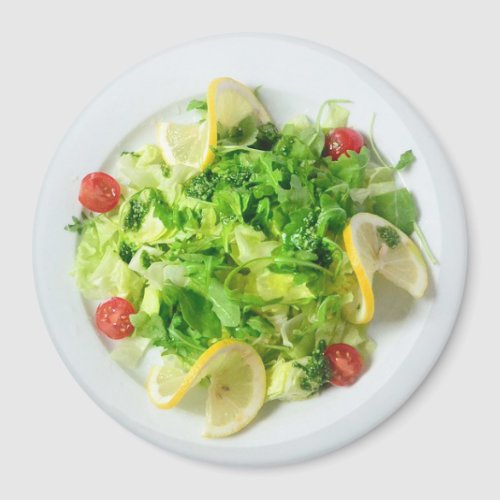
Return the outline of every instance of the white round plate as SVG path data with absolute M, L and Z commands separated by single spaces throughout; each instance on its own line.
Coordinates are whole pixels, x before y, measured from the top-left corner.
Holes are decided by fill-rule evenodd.
M 397 410 L 422 382 L 438 358 L 452 330 L 462 297 L 466 270 L 466 225 L 460 195 L 449 165 L 432 132 L 413 109 L 390 85 L 364 66 L 331 49 L 296 39 L 276 35 L 226 35 L 200 40 L 167 51 L 131 69 L 102 92 L 81 114 L 62 142 L 49 169 L 40 197 L 34 231 L 34 268 L 39 299 L 47 327 L 61 356 L 75 378 L 99 406 L 129 430 L 168 450 L 197 459 L 226 464 L 259 466 L 295 462 L 330 452 L 364 435 Z M 377 313 L 369 331 L 377 346 L 370 368 L 354 386 L 327 389 L 319 396 L 302 402 L 266 404 L 255 422 L 236 436 L 219 440 L 202 439 L 203 407 L 192 400 L 171 411 L 158 410 L 149 402 L 143 386 L 110 359 L 107 347 L 93 326 L 92 312 L 84 303 L 71 276 L 77 238 L 62 229 L 80 210 L 77 197 L 80 179 L 87 173 L 99 169 L 111 169 L 120 152 L 154 141 L 154 121 L 185 118 L 185 105 L 190 99 L 203 96 L 209 81 L 217 76 L 230 76 L 254 87 L 261 85 L 260 96 L 278 124 L 302 113 L 314 117 L 323 100 L 339 97 L 352 100 L 350 124 L 366 133 L 373 113 L 377 116 L 375 132 L 377 143 L 388 159 L 395 162 L 404 150 L 413 149 L 418 161 L 403 174 L 405 182 L 416 197 L 421 212 L 420 224 L 440 264 L 431 267 L 431 287 L 423 299 L 416 302 L 381 280 L 376 283 Z

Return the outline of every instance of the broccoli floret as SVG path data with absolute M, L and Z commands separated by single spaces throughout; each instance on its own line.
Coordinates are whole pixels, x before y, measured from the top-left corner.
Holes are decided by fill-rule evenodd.
M 133 198 L 129 200 L 128 210 L 123 221 L 123 225 L 125 230 L 132 231 L 138 231 L 142 224 L 144 219 L 147 214 L 149 210 L 149 205 L 139 198 L 135 199 Z
M 291 244 L 298 250 L 312 251 L 316 250 L 318 237 L 317 238 L 316 227 L 317 218 L 315 213 L 311 212 L 303 219 L 302 223 L 295 232 L 291 234 L 289 239 Z
M 222 180 L 228 184 L 233 187 L 240 187 L 247 183 L 251 179 L 252 173 L 249 167 L 242 166 L 238 166 L 238 168 L 233 170 L 228 171 L 221 175 Z
M 398 246 L 400 242 L 401 238 L 397 231 L 393 228 L 389 226 L 377 226 L 377 232 L 381 240 L 382 240 L 386 243 L 388 247 L 392 249 Z
M 320 340 L 316 349 L 312 353 L 305 365 L 297 362 L 295 366 L 300 368 L 304 371 L 304 375 L 300 383 L 301 388 L 305 391 L 312 393 L 318 392 L 331 378 L 331 368 L 329 363 L 324 354 L 326 347 L 326 343 L 324 340 Z
M 219 175 L 211 171 L 205 171 L 195 177 L 185 185 L 184 189 L 186 196 L 199 199 L 205 201 L 211 201 L 212 198 L 220 179 Z
M 314 252 L 317 256 L 317 263 L 323 267 L 328 268 L 332 264 L 333 260 L 332 252 L 330 248 L 324 243 L 324 239 L 320 238 L 316 249 Z
M 324 267 L 329 267 L 333 261 L 332 253 L 322 237 L 318 236 L 317 231 L 317 211 L 309 213 L 303 220 L 301 224 L 289 237 L 288 241 L 296 250 L 312 252 L 317 255 L 317 263 Z
M 256 141 L 252 147 L 257 149 L 269 151 L 277 143 L 281 136 L 277 128 L 273 123 L 269 122 L 261 125 L 258 128 L 257 134 Z
M 169 229 L 172 225 L 172 212 L 163 199 L 162 193 L 158 190 L 150 188 L 146 188 L 136 193 L 124 203 L 120 212 L 120 224 L 121 228 L 125 234 L 125 241 L 133 243 L 138 247 L 142 244 L 157 239 L 168 226 Z
M 126 263 L 129 264 L 131 260 L 136 251 L 136 247 L 124 241 L 121 241 L 119 247 L 119 255 L 122 260 Z

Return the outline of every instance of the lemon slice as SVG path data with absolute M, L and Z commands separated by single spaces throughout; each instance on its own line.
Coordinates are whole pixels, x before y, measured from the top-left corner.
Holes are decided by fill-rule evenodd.
M 217 146 L 218 128 L 222 127 L 228 130 L 238 126 L 248 117 L 254 117 L 257 124 L 270 122 L 271 118 L 263 106 L 250 89 L 238 81 L 226 77 L 214 79 L 210 82 L 207 93 L 207 119 L 200 123 L 189 124 L 161 123 L 157 124 L 157 140 L 165 160 L 169 166 L 182 165 L 202 170 L 213 161 L 214 157 L 213 149 Z
M 359 285 L 354 301 L 345 308 L 344 313 L 349 321 L 359 324 L 369 322 L 374 316 L 375 304 L 372 284 L 374 273 L 379 272 L 387 279 L 408 292 L 415 298 L 421 298 L 425 292 L 428 283 L 427 266 L 418 248 L 409 237 L 388 221 L 376 215 L 368 213 L 359 213 L 352 217 L 343 234 L 345 248 Z
M 161 408 L 169 408 L 169 404 L 172 398 L 183 382 L 186 378 L 187 372 L 179 358 L 175 355 L 163 356 L 163 364 L 154 366 L 150 370 L 146 384 L 147 390 L 151 401 Z
M 168 409 L 175 407 L 192 387 L 196 386 L 205 376 L 210 378 L 206 408 L 205 437 L 223 437 L 236 433 L 251 422 L 263 405 L 266 391 L 266 374 L 262 360 L 256 351 L 248 344 L 231 339 L 225 339 L 214 344 L 204 352 L 188 372 L 184 373 L 181 366 L 170 361 L 161 366 L 156 366 L 151 369 L 147 383 L 148 395 L 159 408 Z
M 214 156 L 211 146 L 215 146 L 217 141 L 217 134 L 216 129 L 212 129 L 208 121 L 191 124 L 159 123 L 156 130 L 158 143 L 167 164 L 171 166 L 182 165 L 198 169 L 202 169 L 212 161 Z
M 265 108 L 252 91 L 245 85 L 231 78 L 226 77 L 222 77 L 213 80 L 210 82 L 207 93 L 207 119 L 211 124 L 211 128 L 216 128 L 218 123 L 226 128 L 232 128 L 237 126 L 246 118 L 253 115 L 259 124 L 268 123 L 271 119 Z

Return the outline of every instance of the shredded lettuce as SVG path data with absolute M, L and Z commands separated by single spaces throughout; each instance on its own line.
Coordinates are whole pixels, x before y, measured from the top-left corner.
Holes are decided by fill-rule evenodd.
M 162 189 L 168 185 L 171 174 L 171 170 L 166 164 L 162 156 L 161 150 L 157 146 L 151 145 L 147 145 L 142 148 L 134 152 L 122 154 L 119 160 L 118 165 L 120 176 L 130 187 L 136 190 L 141 190 L 145 188 L 157 188 Z
M 265 234 L 261 231 L 257 231 L 249 226 L 239 225 L 234 228 L 234 235 L 235 247 L 232 256 L 239 265 L 255 259 L 270 256 L 273 250 L 279 246 L 279 242 L 273 241 L 267 241 Z
M 349 115 L 349 110 L 348 110 L 340 104 L 348 103 L 351 101 L 345 100 L 327 100 L 321 107 L 317 119 L 317 124 L 325 133 L 331 129 L 347 126 Z
M 278 399 L 288 401 L 300 400 L 305 399 L 311 395 L 314 391 L 302 388 L 302 383 L 305 377 L 304 372 L 297 363 L 306 363 L 308 358 L 300 358 L 299 360 L 293 361 L 286 361 L 280 358 L 267 372 L 267 387 L 266 398 L 268 401 Z
M 136 368 L 150 345 L 150 339 L 136 335 L 123 339 L 116 345 L 111 353 L 111 358 L 125 368 L 130 369 Z
M 103 217 L 95 218 L 94 223 L 86 228 L 77 249 L 74 273 L 77 285 L 86 299 L 101 300 L 114 296 L 126 298 L 135 304 L 139 301 L 145 281 L 130 269 L 120 257 L 117 251 L 118 247 L 118 238 L 115 222 Z

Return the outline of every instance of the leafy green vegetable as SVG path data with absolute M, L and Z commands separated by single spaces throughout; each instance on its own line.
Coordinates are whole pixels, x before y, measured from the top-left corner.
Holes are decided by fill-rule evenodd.
M 252 146 L 257 149 L 261 150 L 270 151 L 277 142 L 281 136 L 276 126 L 272 122 L 268 122 L 259 126 L 257 130 L 256 141 Z
M 133 334 L 146 338 L 151 339 L 154 345 L 162 345 L 165 341 L 167 334 L 163 320 L 159 314 L 154 314 L 150 315 L 145 312 L 141 311 L 136 314 L 130 316 L 130 320 L 135 329 Z
M 220 337 L 221 331 L 221 323 L 218 317 L 213 310 L 212 305 L 208 299 L 197 293 L 191 290 L 182 288 L 178 290 L 180 308 L 183 318 L 192 329 L 197 331 L 204 336 L 212 338 Z
M 267 386 L 266 399 L 269 401 L 279 399 L 279 400 L 292 401 L 305 399 L 310 396 L 313 392 L 304 389 L 302 383 L 305 377 L 304 372 L 300 363 L 307 363 L 308 357 L 295 361 L 287 361 L 280 357 L 271 368 L 267 370 Z
M 325 132 L 335 128 L 346 127 L 350 113 L 347 109 L 340 105 L 340 103 L 348 103 L 351 101 L 345 100 L 327 100 L 321 107 L 318 113 L 317 122 L 318 127 L 321 127 Z
M 368 167 L 370 159 L 369 150 L 364 146 L 359 153 L 349 152 L 349 156 L 345 155 L 341 155 L 339 159 L 331 162 L 329 166 L 331 171 L 335 176 L 348 184 L 350 188 L 355 188 L 360 187 L 363 177 L 365 171 Z
M 257 231 L 251 227 L 243 225 L 239 225 L 234 228 L 234 237 L 235 243 L 233 251 L 231 253 L 232 258 L 239 263 L 245 263 L 257 258 L 268 257 L 274 249 L 279 246 L 279 242 L 275 241 L 267 241 L 265 234 L 261 231 Z
M 147 145 L 135 152 L 123 152 L 119 160 L 118 164 L 120 175 L 133 189 L 138 190 L 146 188 L 155 188 L 164 189 L 170 184 L 170 180 L 172 173 L 170 167 L 167 166 L 164 160 L 160 149 L 153 145 Z
M 326 240 L 319 235 L 318 219 L 319 213 L 317 210 L 312 212 L 298 211 L 293 215 L 292 222 L 284 227 L 284 238 L 286 245 L 299 251 L 309 252 L 315 256 L 314 260 L 323 267 L 329 267 L 333 260 L 332 252 Z M 328 221 L 323 221 L 325 225 Z M 321 227 L 325 231 L 325 227 Z
M 122 206 L 120 210 L 120 225 L 124 235 L 124 239 L 137 246 L 146 243 L 154 242 L 167 233 L 168 229 L 176 230 L 182 221 L 175 219 L 175 215 L 180 216 L 179 212 L 174 213 L 165 202 L 160 191 L 155 189 L 146 188 L 136 193 L 127 200 Z
M 312 353 L 305 364 L 298 363 L 297 361 L 296 366 L 301 368 L 304 372 L 304 376 L 300 382 L 301 388 L 305 391 L 313 393 L 317 392 L 331 379 L 331 370 L 329 362 L 324 354 L 326 347 L 326 343 L 324 340 L 320 340 L 316 349 Z
M 229 327 L 236 327 L 240 324 L 241 314 L 239 305 L 231 300 L 228 296 L 222 284 L 216 279 L 212 277 L 208 289 L 208 296 L 212 304 L 213 311 L 219 319 L 222 326 Z
M 83 295 L 89 299 L 102 300 L 114 296 L 124 297 L 136 304 L 141 295 L 144 284 L 144 280 L 130 270 L 127 265 L 120 257 L 118 253 L 118 237 L 115 223 L 103 216 L 95 218 L 93 224 L 86 227 L 82 234 L 82 238 L 77 249 L 74 273 L 76 282 Z M 110 231 L 112 236 L 107 235 Z
M 207 103 L 205 100 L 201 100 L 193 99 L 188 104 L 186 108 L 187 111 L 194 110 L 199 110 L 206 111 L 207 109 Z
M 413 232 L 414 226 L 417 216 L 417 210 L 412 194 L 405 188 L 401 188 L 388 193 L 378 195 L 373 198 L 373 209 L 376 214 L 384 218 L 409 235 Z
M 402 154 L 398 162 L 395 166 L 394 168 L 397 170 L 402 170 L 404 169 L 413 163 L 416 159 L 412 151 L 413 150 L 408 150 Z
M 71 232 L 75 232 L 78 234 L 82 234 L 83 230 L 91 223 L 92 223 L 92 219 L 89 219 L 85 213 L 81 213 L 81 219 L 75 216 L 72 217 L 72 222 L 64 227 L 65 230 Z
M 225 127 L 219 122 L 217 126 L 218 143 L 222 145 L 237 145 L 241 146 L 250 145 L 256 141 L 258 134 L 258 123 L 256 117 L 251 114 L 245 118 L 236 126 L 229 128 Z
M 160 290 L 150 283 L 144 289 L 143 297 L 141 303 L 139 312 L 145 313 L 151 316 L 159 313 L 160 311 L 161 303 Z
M 151 339 L 135 335 L 134 335 L 133 336 L 123 339 L 120 342 L 113 350 L 111 354 L 111 358 L 125 368 L 130 369 L 134 369 L 137 365 L 151 344 Z
M 326 344 L 324 340 L 320 340 L 317 347 L 312 351 L 311 355 L 300 358 L 295 361 L 286 361 L 282 358 L 278 359 L 274 365 L 267 371 L 268 384 L 267 393 L 267 399 L 297 400 L 304 399 L 320 391 L 323 386 L 328 383 L 331 377 L 331 369 L 328 361 L 324 354 L 326 348 Z

